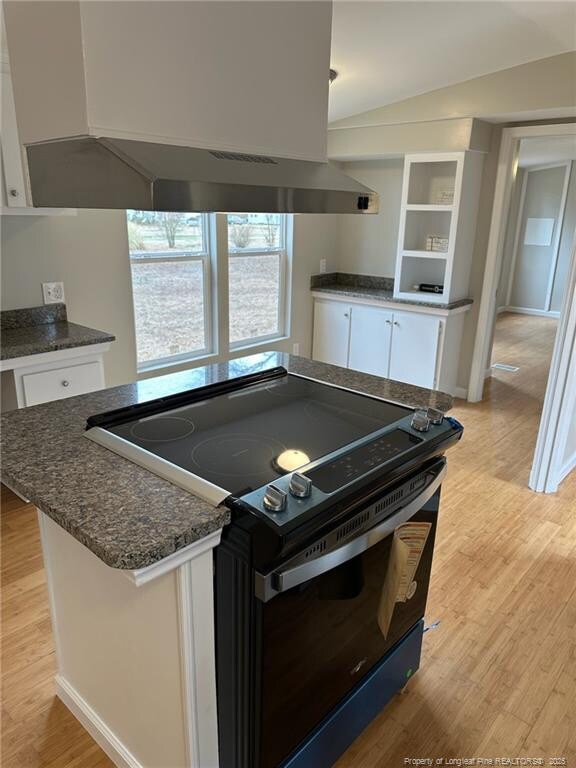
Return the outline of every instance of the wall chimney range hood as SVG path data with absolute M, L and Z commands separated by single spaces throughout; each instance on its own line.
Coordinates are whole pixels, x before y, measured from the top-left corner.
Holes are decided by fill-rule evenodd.
M 26 146 L 32 204 L 36 207 L 93 208 L 199 212 L 334 213 L 376 213 L 378 209 L 378 194 L 344 174 L 328 162 L 289 159 L 126 139 L 87 136 L 33 143 Z
M 327 127 L 332 4 L 326 0 L 260 2 L 256 0 L 197 0 L 188 3 L 175 0 L 66 0 L 2 0 L 19 138 L 27 159 L 28 203 L 35 207 L 129 209 L 176 211 L 291 213 L 376 213 L 378 195 L 327 163 Z

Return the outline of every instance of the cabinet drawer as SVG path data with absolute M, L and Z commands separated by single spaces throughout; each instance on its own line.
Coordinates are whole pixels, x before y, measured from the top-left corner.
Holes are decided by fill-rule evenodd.
M 22 380 L 26 403 L 29 406 L 94 391 L 103 386 L 100 366 L 99 362 L 94 361 L 65 367 L 23 375 Z

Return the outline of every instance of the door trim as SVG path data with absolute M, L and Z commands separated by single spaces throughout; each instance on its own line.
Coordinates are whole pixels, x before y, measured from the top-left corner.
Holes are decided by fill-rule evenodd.
M 553 250 L 553 257 L 550 271 L 545 303 L 545 311 L 551 311 L 551 302 L 558 261 L 560 241 L 564 225 L 564 219 L 567 201 L 569 185 L 571 176 L 573 163 L 570 161 L 559 165 L 564 165 L 565 171 L 563 188 L 556 230 L 554 235 Z
M 574 468 L 574 456 L 563 463 L 563 453 L 565 449 L 570 425 L 568 417 L 576 399 L 576 376 L 569 374 L 576 369 L 576 233 L 573 242 L 571 264 L 567 287 L 564 295 L 555 342 L 546 392 L 536 445 L 534 460 L 529 479 L 529 487 L 535 491 L 549 493 L 555 492 L 563 478 Z
M 576 240 L 575 236 L 568 280 L 563 299 L 533 463 L 528 485 L 533 491 L 554 492 L 570 467 L 570 463 L 562 465 L 562 453 L 565 449 L 570 424 L 561 416 L 576 397 L 576 377 L 570 378 L 570 368 L 576 366 Z M 486 362 L 492 346 L 492 326 L 496 313 L 496 292 L 502 263 L 504 235 L 510 206 L 512 182 L 517 165 L 519 144 L 522 138 L 545 136 L 576 135 L 576 123 L 565 123 L 537 126 L 520 126 L 503 129 L 500 149 L 483 283 L 470 377 L 468 400 L 475 403 L 482 399 Z
M 564 123 L 534 126 L 518 126 L 503 129 L 498 160 L 498 167 L 495 185 L 483 283 L 480 301 L 467 399 L 471 402 L 478 402 L 482 400 L 484 383 L 484 372 L 493 341 L 492 326 L 496 313 L 496 293 L 502 265 L 504 238 L 510 208 L 512 185 L 518 162 L 519 143 L 522 138 L 550 136 L 576 135 L 576 123 Z

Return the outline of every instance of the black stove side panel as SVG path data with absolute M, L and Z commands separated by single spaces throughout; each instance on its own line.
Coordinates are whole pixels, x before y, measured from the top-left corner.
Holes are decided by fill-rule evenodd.
M 254 572 L 251 562 L 250 537 L 247 532 L 229 525 L 223 532 L 222 541 L 215 552 L 216 628 L 217 696 L 219 747 L 219 761 L 221 768 L 253 768 L 259 764 L 261 676 L 261 637 L 262 617 L 261 604 L 254 596 Z

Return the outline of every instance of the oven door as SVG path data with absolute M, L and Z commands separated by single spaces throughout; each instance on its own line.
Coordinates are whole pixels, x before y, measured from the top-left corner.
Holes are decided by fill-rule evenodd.
M 312 558 L 305 563 L 297 556 L 276 571 L 263 575 L 257 574 L 257 594 L 262 602 L 261 657 L 261 714 L 259 768 L 277 768 L 323 719 L 424 615 L 429 583 L 441 484 L 445 471 L 443 463 L 421 493 L 396 513 L 332 551 Z M 398 528 L 408 522 L 420 525 Z

